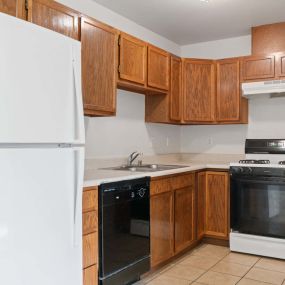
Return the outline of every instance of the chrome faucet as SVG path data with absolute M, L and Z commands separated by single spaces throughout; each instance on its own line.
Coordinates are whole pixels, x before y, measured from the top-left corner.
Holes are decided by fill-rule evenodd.
M 143 154 L 136 151 L 132 153 L 131 153 L 128 158 L 128 166 L 132 166 L 133 163 L 136 158 L 140 155 L 141 155 Z

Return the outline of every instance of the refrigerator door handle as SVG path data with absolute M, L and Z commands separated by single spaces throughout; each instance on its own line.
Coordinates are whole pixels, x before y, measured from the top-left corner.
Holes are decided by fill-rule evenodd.
M 75 143 L 78 144 L 84 144 L 85 142 L 85 137 L 84 118 L 83 105 L 82 94 L 81 73 L 81 58 L 80 60 L 81 53 L 80 44 L 78 48 L 78 46 L 73 46 L 73 79 L 74 83 L 75 115 L 74 121 Z
M 73 225 L 74 231 L 74 247 L 78 247 L 80 245 L 80 241 L 82 236 L 82 199 L 83 191 L 84 169 L 84 148 L 74 148 L 74 182 L 74 202 L 73 221 L 74 227 Z

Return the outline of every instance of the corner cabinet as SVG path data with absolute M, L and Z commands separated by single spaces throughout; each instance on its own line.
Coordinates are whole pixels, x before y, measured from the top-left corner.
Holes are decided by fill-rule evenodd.
M 94 116 L 115 115 L 116 107 L 116 94 L 118 55 L 118 31 L 93 19 L 84 17 L 81 22 L 82 61 L 82 82 L 83 98 L 85 115 Z
M 197 192 L 199 209 L 198 207 L 198 238 L 202 238 L 203 236 L 213 238 L 228 240 L 229 236 L 229 176 L 228 172 L 222 172 L 206 171 L 198 174 L 198 190 Z
M 28 21 L 38 25 L 49 29 L 62 34 L 77 40 L 80 40 L 80 14 L 77 12 L 57 2 L 50 0 L 27 0 Z
M 218 122 L 247 123 L 248 119 L 248 101 L 241 96 L 240 75 L 240 62 L 239 58 L 233 58 L 231 59 L 218 60 L 217 62 L 217 118 L 216 118 Z
M 184 111 L 183 120 L 187 123 L 207 122 L 211 122 L 215 121 L 215 116 L 216 102 L 215 97 L 216 91 L 215 84 L 216 80 L 215 75 L 215 65 L 214 61 L 210 60 L 203 60 L 183 59 L 183 93 Z
M 165 51 L 151 45 L 148 45 L 148 70 L 147 83 L 149 87 L 156 88 L 164 90 L 169 90 L 169 74 L 170 62 L 170 58 L 169 54 Z
M 25 0 L 1 0 L 0 3 L 0 12 L 4 13 L 20 18 L 25 19 L 26 15 L 25 6 Z

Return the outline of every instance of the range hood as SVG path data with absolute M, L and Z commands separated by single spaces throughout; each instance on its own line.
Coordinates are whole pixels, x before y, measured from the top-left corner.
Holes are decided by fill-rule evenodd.
M 265 81 L 259 82 L 243 83 L 242 85 L 243 97 L 250 98 L 260 97 L 264 97 L 265 96 L 270 98 L 279 97 L 285 97 L 285 80 L 275 80 L 271 81 Z

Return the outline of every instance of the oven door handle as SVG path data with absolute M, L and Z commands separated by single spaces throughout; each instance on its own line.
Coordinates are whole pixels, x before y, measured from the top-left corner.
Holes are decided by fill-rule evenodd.
M 244 182 L 251 183 L 259 183 L 265 184 L 269 182 L 269 183 L 278 184 L 285 184 L 285 178 L 277 177 L 270 177 L 266 178 L 262 177 L 257 178 L 255 177 L 247 177 L 235 176 L 231 176 L 231 180 L 234 181 Z

